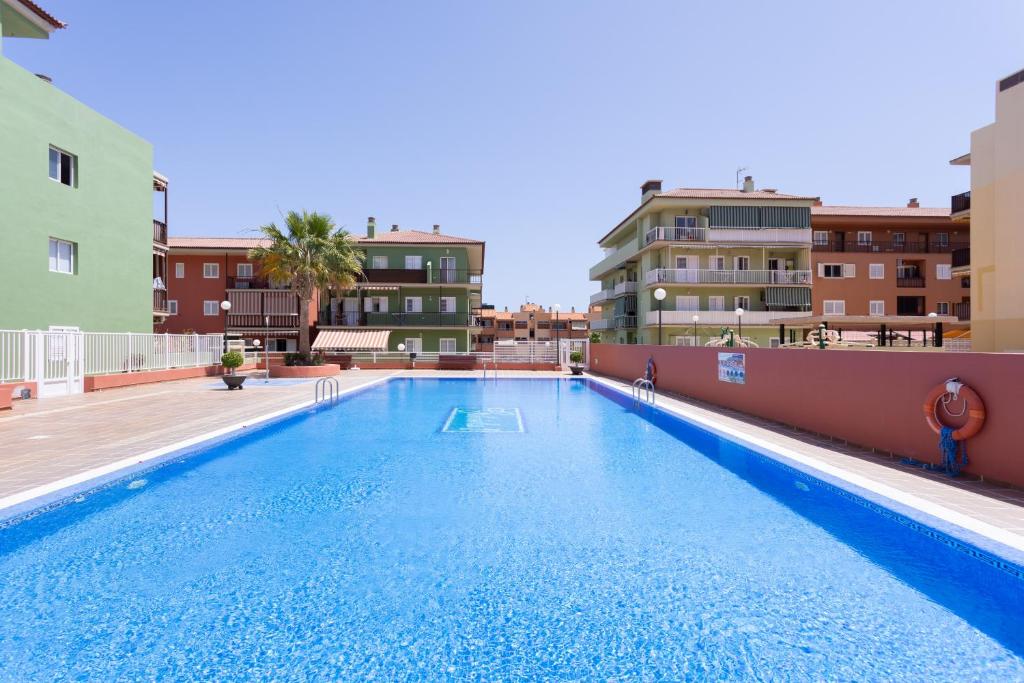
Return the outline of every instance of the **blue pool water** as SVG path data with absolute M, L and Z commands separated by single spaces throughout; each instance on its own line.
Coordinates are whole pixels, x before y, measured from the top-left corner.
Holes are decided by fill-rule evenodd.
M 328 408 L 299 415 L 0 529 L 0 679 L 161 680 L 548 679 L 1009 681 L 1024 679 L 1024 584 L 1021 579 L 739 446 L 580 381 L 391 380 Z

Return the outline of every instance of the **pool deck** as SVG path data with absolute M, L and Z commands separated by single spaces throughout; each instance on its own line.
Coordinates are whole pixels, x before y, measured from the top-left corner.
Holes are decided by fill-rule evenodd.
M 313 382 L 283 386 L 262 386 L 260 377 L 251 377 L 242 393 L 219 388 L 217 378 L 202 378 L 117 389 L 39 401 L 16 402 L 14 409 L 0 415 L 0 511 L 105 471 L 110 472 L 140 457 L 201 441 L 207 434 L 222 433 L 312 403 Z M 801 462 L 900 501 L 1009 546 L 1024 551 L 1024 492 L 970 479 L 949 479 L 942 475 L 900 465 L 900 460 L 729 410 L 701 404 L 680 397 L 658 395 L 658 405 L 697 422 L 705 422 L 769 448 L 782 449 Z M 336 376 L 344 392 L 394 376 L 429 377 L 481 377 L 481 371 L 421 371 L 365 370 L 344 372 Z M 567 376 L 556 372 L 499 371 L 498 377 L 550 378 Z M 628 384 L 600 377 L 596 380 L 628 393 Z

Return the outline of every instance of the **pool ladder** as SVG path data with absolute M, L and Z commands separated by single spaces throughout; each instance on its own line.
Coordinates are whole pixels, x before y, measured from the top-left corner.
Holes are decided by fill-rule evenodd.
M 319 403 L 323 401 L 335 401 L 340 395 L 340 385 L 335 377 L 323 377 L 318 380 L 315 385 L 315 392 L 314 403 Z
M 656 393 L 654 383 L 645 377 L 641 377 L 634 381 L 631 390 L 635 404 L 643 401 L 653 406 L 656 401 Z
M 487 380 L 488 374 L 488 366 L 489 364 L 493 365 L 492 370 L 493 377 L 495 380 L 498 378 L 497 363 L 495 362 L 489 363 L 486 359 L 483 363 L 483 378 Z

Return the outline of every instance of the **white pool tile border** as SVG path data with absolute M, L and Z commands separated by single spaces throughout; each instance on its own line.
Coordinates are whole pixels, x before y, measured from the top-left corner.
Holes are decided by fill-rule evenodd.
M 753 425 L 740 429 L 689 410 L 659 401 L 657 408 L 713 433 L 739 443 L 763 455 L 776 460 L 783 459 L 814 476 L 842 483 L 869 492 L 880 499 L 894 504 L 886 507 L 899 514 L 902 508 L 918 512 L 941 521 L 951 528 L 939 528 L 938 531 L 948 533 L 958 528 L 969 533 L 957 534 L 964 542 L 975 544 L 979 540 L 976 536 L 1003 545 L 1019 554 L 1024 554 L 1024 536 L 1017 534 L 919 497 L 913 494 L 830 464 L 812 456 L 759 437 L 750 432 L 764 429 Z M 628 386 L 618 381 L 588 374 L 588 379 L 632 399 Z M 986 546 L 985 550 L 1002 555 L 997 548 Z M 1010 557 L 1011 561 L 1019 562 L 1019 557 Z
M 183 452 L 210 444 L 243 431 L 290 415 L 317 404 L 314 400 L 307 400 L 227 426 L 129 457 L 39 486 L 0 498 L 0 522 L 22 516 L 38 509 L 125 477 L 137 471 L 148 469 L 180 456 Z M 398 371 L 341 390 L 336 396 L 341 397 L 390 380 L 399 375 Z

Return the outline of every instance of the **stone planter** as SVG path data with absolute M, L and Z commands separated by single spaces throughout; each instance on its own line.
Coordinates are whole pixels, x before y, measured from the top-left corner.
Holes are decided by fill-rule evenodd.
M 222 379 L 227 386 L 229 390 L 239 389 L 239 390 L 243 389 L 243 384 L 247 377 L 246 375 L 236 375 L 233 374 L 229 375 L 222 375 Z
M 572 375 L 582 375 L 584 370 L 583 366 L 569 365 Z

